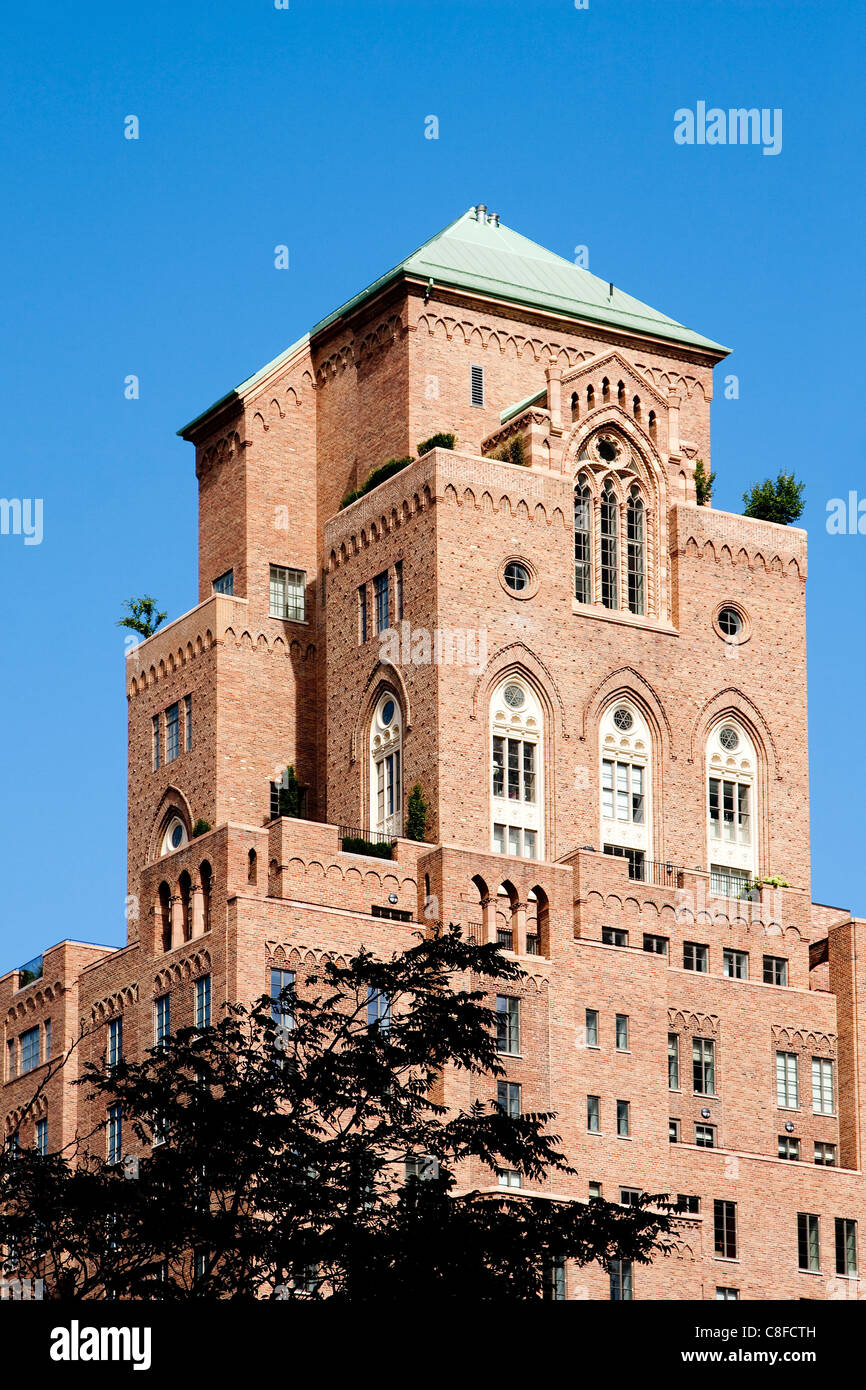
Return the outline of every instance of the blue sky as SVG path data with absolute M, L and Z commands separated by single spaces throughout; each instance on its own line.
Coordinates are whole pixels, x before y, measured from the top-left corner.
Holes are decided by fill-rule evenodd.
M 814 898 L 866 912 L 860 825 L 850 809 L 866 772 L 863 741 L 841 738 L 862 704 L 865 536 L 826 534 L 826 501 L 866 487 L 859 330 L 863 315 L 863 191 L 862 20 L 853 6 L 703 0 L 698 6 L 558 0 L 409 3 L 245 0 L 124 5 L 46 2 L 6 14 L 4 43 L 2 252 L 6 325 L 1 344 L 6 442 L 2 494 L 45 500 L 42 544 L 0 535 L 0 621 L 5 657 L 0 698 L 5 735 L 0 804 L 0 971 L 65 936 L 116 944 L 124 940 L 126 724 L 122 631 L 113 626 L 126 596 L 152 591 L 173 618 L 196 602 L 196 491 L 192 450 L 174 431 L 470 205 L 482 200 L 510 225 L 567 257 L 586 244 L 593 272 L 735 350 L 724 371 L 738 374 L 740 399 L 713 403 L 715 505 L 738 511 L 744 486 L 784 467 L 806 479 L 810 535 L 809 632 Z M 710 106 L 783 109 L 782 153 L 766 157 L 758 146 L 676 146 L 673 112 L 703 100 Z M 274 246 L 289 245 L 290 270 L 274 270 Z M 124 118 L 139 117 L 140 140 L 124 140 Z M 140 377 L 140 399 L 124 399 L 126 375 Z M 424 139 L 425 116 L 439 117 L 439 140 Z

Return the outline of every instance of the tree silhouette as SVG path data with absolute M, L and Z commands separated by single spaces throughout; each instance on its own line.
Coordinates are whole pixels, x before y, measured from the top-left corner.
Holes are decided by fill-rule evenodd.
M 127 616 L 118 621 L 116 625 L 130 629 L 138 633 L 145 639 L 149 638 L 157 629 L 166 618 L 167 612 L 157 612 L 157 601 L 149 595 L 139 599 L 132 597 L 124 602 L 124 606 L 128 611 Z
M 668 1247 L 672 1218 L 661 1199 L 644 1196 L 636 1207 L 541 1197 L 549 1181 L 572 1173 L 544 1114 L 512 1115 L 493 1101 L 454 1111 L 442 1103 L 442 1074 L 449 1067 L 491 1082 L 503 1074 L 489 992 L 517 986 L 524 972 L 495 945 L 471 945 L 453 927 L 383 961 L 362 949 L 348 964 L 327 960 L 275 999 L 264 996 L 250 1008 L 231 1004 L 213 1026 L 181 1030 L 140 1061 L 85 1065 L 79 1082 L 98 1108 L 122 1107 L 125 1162 L 106 1163 L 100 1125 L 77 1154 L 40 1157 L 33 1150 L 7 1151 L 0 1160 L 0 1241 L 14 1251 L 16 1277 L 44 1277 L 47 1296 L 187 1298 L 306 1298 L 357 1301 L 429 1298 L 477 1300 L 539 1298 L 554 1264 L 619 1258 L 646 1262 Z M 498 1190 L 496 1170 L 516 1172 L 535 1189 Z

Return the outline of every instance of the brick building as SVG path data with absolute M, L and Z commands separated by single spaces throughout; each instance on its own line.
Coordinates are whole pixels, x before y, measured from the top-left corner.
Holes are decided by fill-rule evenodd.
M 302 973 L 320 954 L 401 948 L 431 921 L 460 922 L 475 938 L 497 939 L 519 956 L 527 979 L 499 1003 L 507 1104 L 552 1111 L 578 1177 L 557 1183 L 555 1195 L 628 1201 L 632 1191 L 668 1192 L 682 1199 L 677 1253 L 648 1267 L 564 1271 L 567 1298 L 858 1298 L 866 1237 L 859 997 L 866 988 L 866 923 L 810 899 L 805 637 L 806 534 L 697 505 L 695 463 L 709 467 L 712 372 L 727 350 L 518 235 L 482 206 L 472 209 L 180 431 L 195 446 L 199 499 L 199 604 L 130 652 L 125 676 L 129 710 L 129 940 L 117 951 L 65 941 L 1 980 L 6 1135 L 55 1148 L 76 1130 L 75 1095 L 65 1083 L 85 1057 L 149 1047 L 159 1030 L 203 1020 L 225 998 L 249 999 L 269 989 L 272 971 Z M 92 1030 L 23 1125 L 20 1110 L 49 1054 L 72 1041 L 83 1019 Z M 419 783 L 429 806 L 426 842 L 403 837 L 408 794 Z M 412 460 L 364 492 L 372 470 L 410 455 Z M 471 1101 L 468 1079 L 447 1080 L 454 1105 Z M 456 448 L 417 446 L 440 430 L 456 434 Z M 390 859 L 358 851 L 358 838 L 392 846 Z M 281 786 L 299 797 L 296 816 L 279 815 Z M 125 1147 L 116 1123 L 105 1134 L 114 1157 Z

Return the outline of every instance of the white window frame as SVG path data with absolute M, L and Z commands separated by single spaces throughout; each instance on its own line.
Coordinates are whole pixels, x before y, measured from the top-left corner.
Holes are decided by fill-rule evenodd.
M 518 858 L 539 859 L 544 858 L 544 719 L 540 701 L 527 681 L 517 676 L 508 676 L 499 683 L 490 700 L 489 778 L 491 815 L 491 847 L 493 852 Z M 505 701 L 505 689 L 514 686 L 522 692 L 523 702 L 516 708 Z
M 269 574 L 269 615 L 273 618 L 302 623 L 306 623 L 306 571 L 294 567 L 271 563 Z

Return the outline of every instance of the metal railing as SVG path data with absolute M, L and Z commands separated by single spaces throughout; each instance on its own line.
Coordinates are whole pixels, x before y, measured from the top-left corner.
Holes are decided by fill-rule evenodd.
M 339 830 L 340 847 L 344 852 L 361 853 L 369 852 L 379 857 L 392 859 L 395 840 L 393 836 L 380 832 L 373 831 L 358 827 L 341 826 Z M 350 849 L 346 850 L 346 843 L 351 845 Z M 368 846 L 369 851 L 361 847 Z
M 670 887 L 677 888 L 682 886 L 683 867 L 668 861 L 643 860 L 627 860 L 629 880 L 641 882 L 660 887 Z
M 469 921 L 467 925 L 466 932 L 466 938 L 469 943 L 476 945 L 483 944 L 485 939 L 484 934 L 484 924 L 480 922 L 473 922 Z

